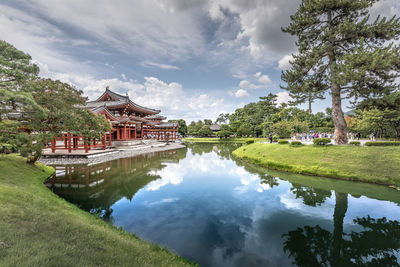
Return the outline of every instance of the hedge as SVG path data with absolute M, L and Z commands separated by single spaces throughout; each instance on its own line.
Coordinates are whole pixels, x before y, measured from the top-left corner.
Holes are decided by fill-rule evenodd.
M 321 146 L 329 144 L 331 141 L 331 139 L 329 138 L 315 138 L 313 141 L 314 144 L 317 145 Z
M 254 143 L 254 140 L 250 139 L 249 139 L 245 141 L 246 144 L 250 144 Z
M 280 140 L 279 139 L 278 144 L 287 144 L 290 142 L 287 140 Z
M 382 142 L 367 142 L 366 141 L 365 146 L 400 146 L 400 142 L 398 141 L 384 141 Z
M 302 142 L 298 141 L 293 141 L 289 144 L 292 146 L 303 146 L 304 144 Z
M 350 144 L 348 145 L 352 145 L 359 146 L 361 143 L 358 141 L 352 141 L 348 143 Z

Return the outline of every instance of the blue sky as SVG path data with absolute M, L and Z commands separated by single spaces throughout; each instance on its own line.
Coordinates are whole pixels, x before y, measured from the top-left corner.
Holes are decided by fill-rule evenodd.
M 91 99 L 95 99 L 108 84 L 113 91 L 128 95 L 138 104 L 162 110 L 162 114 L 170 119 L 183 118 L 189 121 L 208 118 L 215 119 L 218 114 L 230 112 L 271 92 L 277 94 L 280 102 L 288 101 L 288 94 L 278 86 L 283 85 L 280 79 L 281 71 L 287 67 L 291 54 L 296 52 L 295 39 L 280 30 L 289 24 L 289 16 L 295 12 L 300 2 L 296 0 L 142 0 L 129 1 L 117 0 L 112 1 L 102 0 L 61 0 L 57 1 L 45 0 L 0 0 L 0 35 L 3 40 L 30 54 L 41 69 L 41 76 L 54 78 L 72 84 L 83 91 Z M 391 16 L 400 14 L 400 4 L 398 0 L 382 0 L 372 8 L 371 13 Z M 321 111 L 330 106 L 329 94 L 326 100 L 314 103 L 313 111 Z

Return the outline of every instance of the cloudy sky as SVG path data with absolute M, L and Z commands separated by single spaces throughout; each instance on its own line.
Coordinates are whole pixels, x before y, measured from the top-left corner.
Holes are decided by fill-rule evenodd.
M 279 101 L 287 101 L 289 95 L 279 88 L 281 71 L 287 67 L 291 54 L 296 51 L 294 39 L 280 30 L 289 24 L 289 16 L 296 11 L 301 0 L 115 0 L 111 1 L 105 0 L 0 0 L 0 38 L 12 44 L 19 49 L 30 54 L 41 69 L 41 76 L 49 77 L 73 84 L 80 89 L 91 99 L 98 97 L 108 84 L 113 91 L 128 95 L 138 104 L 162 110 L 162 114 L 171 118 L 183 118 L 188 121 L 207 118 L 215 119 L 218 114 L 230 112 L 271 92 L 278 94 Z M 373 7 L 372 13 L 389 16 L 400 15 L 400 0 L 383 0 Z M 322 111 L 331 104 L 328 99 L 314 104 L 314 111 Z

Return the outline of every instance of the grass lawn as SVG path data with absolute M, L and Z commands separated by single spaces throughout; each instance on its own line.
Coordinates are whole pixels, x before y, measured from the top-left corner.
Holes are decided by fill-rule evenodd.
M 240 147 L 232 153 L 238 157 L 251 162 L 270 168 L 297 173 L 343 179 L 346 180 L 368 182 L 395 186 L 400 188 L 400 147 L 367 147 L 345 146 L 330 146 L 324 147 L 312 146 L 307 146 L 293 147 L 289 145 L 269 144 L 254 143 L 250 145 Z
M 203 143 L 218 143 L 222 142 L 241 143 L 245 143 L 247 139 L 248 140 L 254 140 L 255 142 L 260 141 L 265 141 L 268 139 L 264 138 L 232 138 L 222 139 L 218 138 L 214 137 L 216 138 L 184 138 L 183 140 L 184 142 Z
M 47 189 L 42 182 L 53 173 L 54 169 L 41 164 L 31 165 L 27 164 L 23 158 L 13 155 L 9 156 L 0 156 L 0 266 L 185 266 L 190 264 L 183 259 L 156 245 L 149 244 L 126 232 L 108 224 L 60 198 Z

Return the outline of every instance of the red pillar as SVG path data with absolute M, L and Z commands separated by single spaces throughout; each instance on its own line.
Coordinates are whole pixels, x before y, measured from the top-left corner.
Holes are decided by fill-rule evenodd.
M 112 133 L 111 132 L 107 135 L 109 135 L 109 146 L 112 146 Z
M 123 138 L 124 139 L 128 138 L 127 137 L 126 132 L 126 124 L 124 124 Z
M 55 145 L 56 141 L 54 137 L 51 141 L 51 149 L 52 153 L 55 153 Z
M 67 136 L 67 140 L 66 140 L 68 143 L 68 153 L 71 153 L 72 152 L 71 141 L 71 133 L 68 133 Z
M 131 139 L 131 125 L 129 125 L 128 128 L 128 139 Z
M 120 140 L 120 129 L 118 126 L 117 131 L 117 140 Z
M 134 139 L 138 138 L 137 137 L 137 124 L 135 124 L 134 131 Z
M 142 123 L 141 130 L 141 139 L 143 139 L 143 132 L 144 126 Z
M 105 151 L 106 147 L 106 135 L 103 135 L 102 140 L 103 148 Z
M 89 144 L 87 143 L 91 140 L 85 140 L 85 137 L 84 139 L 84 143 L 85 153 L 88 153 L 89 149 Z

